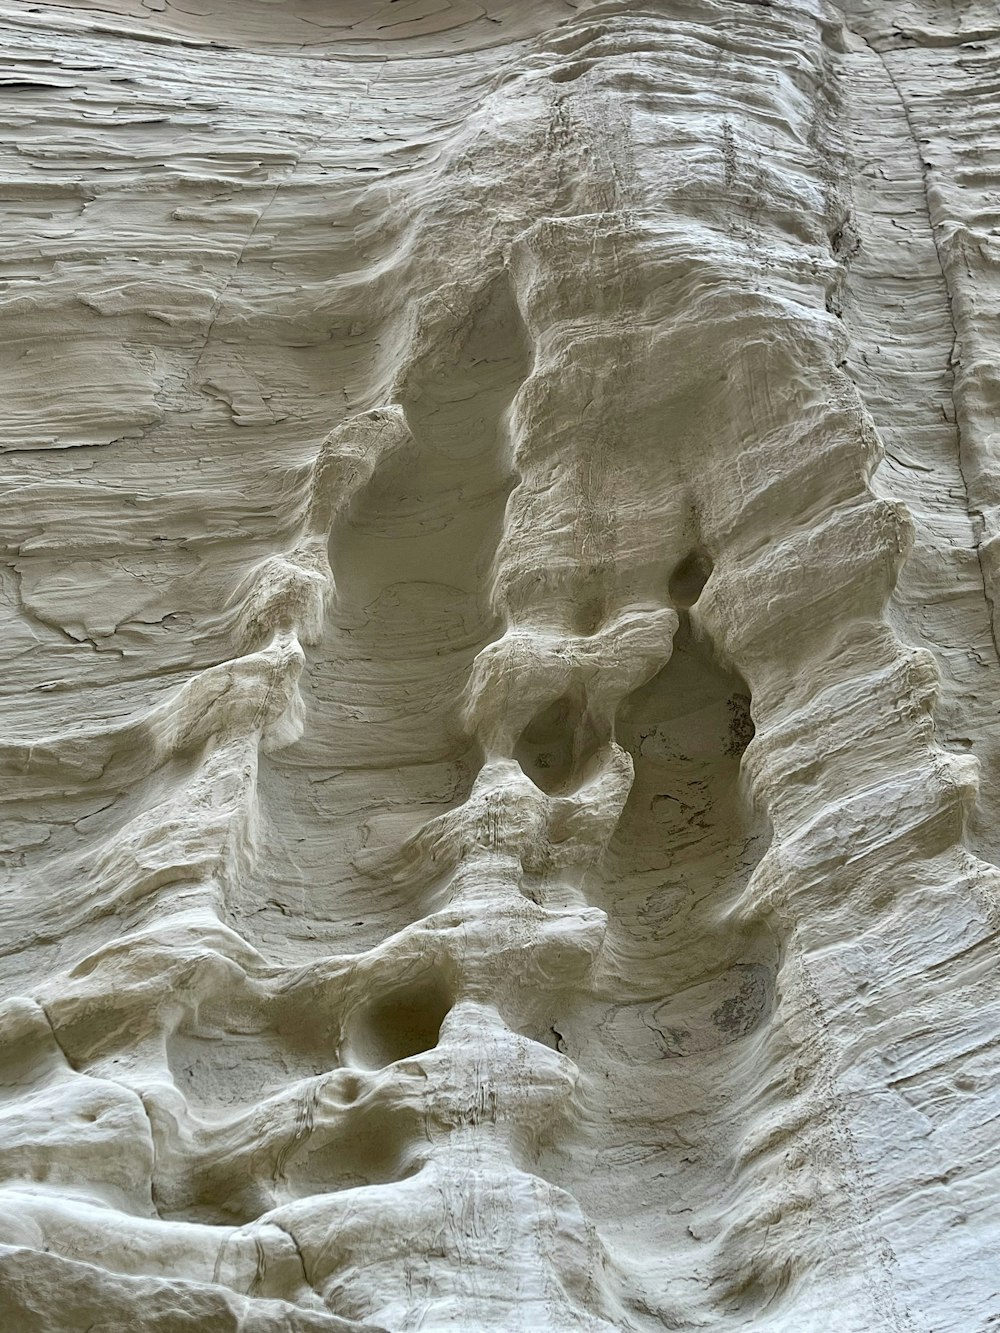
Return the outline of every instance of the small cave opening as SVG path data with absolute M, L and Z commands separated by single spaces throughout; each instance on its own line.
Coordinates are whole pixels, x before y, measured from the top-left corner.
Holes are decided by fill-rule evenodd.
M 585 694 L 581 686 L 567 692 L 540 710 L 524 729 L 515 748 L 514 756 L 523 771 L 539 789 L 549 795 L 565 794 L 580 784 L 588 770 L 590 761 L 601 747 L 602 739 L 587 709 Z
M 345 1052 L 355 1064 L 371 1069 L 380 1068 L 434 1048 L 438 1042 L 442 1025 L 453 1004 L 452 992 L 439 975 L 424 975 L 407 984 L 399 985 L 385 992 L 357 1011 L 347 1020 Z
M 712 572 L 712 563 L 707 554 L 699 547 L 690 552 L 678 563 L 669 577 L 668 586 L 669 594 L 674 605 L 681 609 L 688 609 L 696 604 Z
M 327 1128 L 325 1134 L 309 1136 L 281 1165 L 285 1186 L 295 1197 L 309 1197 L 319 1185 L 334 1189 L 354 1188 L 401 1180 L 420 1167 L 420 1146 L 424 1141 L 419 1115 L 412 1108 L 375 1104 L 361 1104 L 342 1115 L 335 1127 Z

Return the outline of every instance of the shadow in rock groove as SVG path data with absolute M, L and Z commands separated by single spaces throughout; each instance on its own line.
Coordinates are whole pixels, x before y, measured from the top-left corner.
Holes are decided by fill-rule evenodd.
M 608 935 L 595 995 L 585 1001 L 565 995 L 563 1012 L 553 1015 L 553 1032 L 582 1071 L 581 1114 L 572 1136 L 543 1144 L 533 1168 L 574 1193 L 614 1251 L 682 1266 L 711 1228 L 698 1228 L 697 1217 L 715 1217 L 733 1183 L 734 1151 L 751 1088 L 767 1081 L 765 1045 L 777 969 L 777 944 L 765 928 L 737 923 L 731 910 L 768 845 L 769 831 L 750 809 L 741 778 L 741 758 L 753 735 L 749 692 L 743 680 L 719 666 L 709 645 L 696 640 L 684 612 L 670 662 L 622 705 L 616 722 L 617 737 L 633 758 L 636 779 L 603 866 L 586 887 L 588 900 L 608 914 Z M 685 568 L 682 581 L 697 599 L 699 571 Z
M 399 394 L 413 440 L 377 473 L 333 535 L 330 555 L 338 595 L 322 642 L 311 654 L 304 676 L 305 734 L 297 744 L 263 760 L 260 789 L 266 855 L 242 929 L 271 954 L 300 958 L 304 940 L 316 940 L 310 950 L 358 951 L 372 947 L 421 913 L 398 888 L 362 873 L 355 861 L 381 849 L 392 852 L 423 823 L 465 800 L 481 758 L 460 724 L 460 697 L 475 655 L 496 633 L 489 595 L 490 573 L 512 481 L 506 414 L 529 368 L 529 348 L 506 274 L 484 286 L 461 325 L 426 347 L 404 374 Z

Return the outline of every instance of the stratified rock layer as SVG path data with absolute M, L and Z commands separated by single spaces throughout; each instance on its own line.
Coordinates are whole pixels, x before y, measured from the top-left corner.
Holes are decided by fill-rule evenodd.
M 652 5 L 345 0 L 82 0 L 3 4 L 6 211 L 0 352 L 6 375 L 4 778 L 0 1065 L 0 1316 L 17 1333 L 94 1329 L 609 1333 L 704 1328 L 774 1333 L 987 1330 L 1000 1320 L 996 1141 L 1000 502 L 999 23 L 992 4 L 663 0 Z

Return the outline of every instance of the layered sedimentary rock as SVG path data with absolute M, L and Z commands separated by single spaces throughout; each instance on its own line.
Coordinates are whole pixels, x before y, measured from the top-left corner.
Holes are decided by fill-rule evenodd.
M 3 939 L 0 975 L 0 1323 L 13 1330 L 553 1330 L 755 1329 L 772 1333 L 985 1330 L 995 1325 L 998 808 L 998 402 L 1000 22 L 988 3 L 695 0 L 589 4 L 252 0 L 3 2 L 4 256 L 0 335 L 5 374 Z

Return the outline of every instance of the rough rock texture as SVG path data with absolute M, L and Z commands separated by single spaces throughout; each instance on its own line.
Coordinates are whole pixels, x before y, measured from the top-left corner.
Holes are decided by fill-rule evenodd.
M 4 230 L 0 346 L 4 375 L 3 880 L 0 1033 L 0 1326 L 15 1333 L 396 1330 L 566 1333 L 706 1329 L 793 1333 L 988 1330 L 999 1324 L 1000 1169 L 997 1164 L 1000 478 L 1000 14 L 988 0 L 687 0 L 584 4 L 558 0 L 1 0 Z

